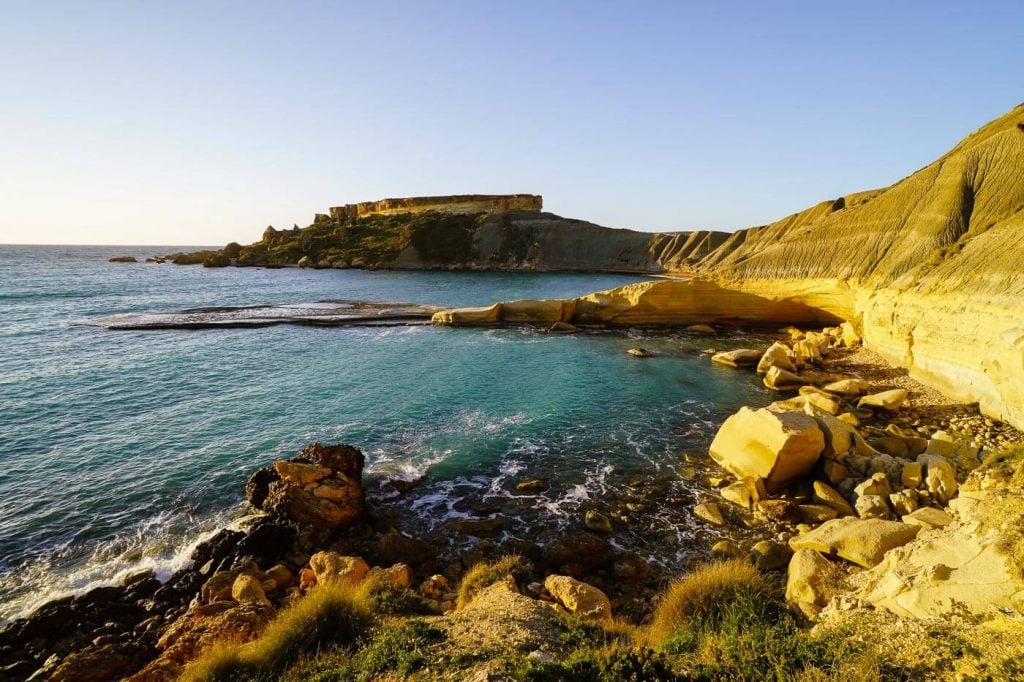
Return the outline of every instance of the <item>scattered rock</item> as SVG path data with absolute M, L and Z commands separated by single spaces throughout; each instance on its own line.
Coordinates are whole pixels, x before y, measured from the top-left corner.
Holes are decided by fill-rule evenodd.
M 653 357 L 654 353 L 646 349 L 638 347 L 627 349 L 626 353 L 632 356 L 640 358 L 646 358 Z
M 321 551 L 313 555 L 310 559 L 310 567 L 314 572 L 318 584 L 336 581 L 354 585 L 358 584 L 369 571 L 369 566 L 364 560 L 358 557 L 342 556 L 336 552 L 328 551 Z
M 133 256 L 118 256 L 107 259 L 109 263 L 138 263 L 137 259 Z
M 767 372 L 764 377 L 763 383 L 767 388 L 778 391 L 784 391 L 795 390 L 807 383 L 807 381 L 795 373 L 776 367 L 771 367 Z
M 800 607 L 807 613 L 802 605 L 810 605 L 814 607 L 823 607 L 830 597 L 829 588 L 836 580 L 838 571 L 826 558 L 816 551 L 809 549 L 798 549 L 793 555 L 788 567 L 785 597 L 790 602 Z
M 720 526 L 726 526 L 727 522 L 718 505 L 713 502 L 707 502 L 696 505 L 693 510 L 694 514 L 699 518 L 709 523 Z
M 795 550 L 810 549 L 829 555 L 836 555 L 858 565 L 868 568 L 877 565 L 888 551 L 905 544 L 915 537 L 921 527 L 899 522 L 877 519 L 860 519 L 853 517 L 844 517 L 826 522 L 821 526 L 807 533 L 794 537 L 790 542 L 790 547 Z
M 862 397 L 858 403 L 858 407 L 865 407 L 880 408 L 891 412 L 899 408 L 906 400 L 908 396 L 908 390 L 900 388 L 869 395 Z
M 588 529 L 597 532 L 611 534 L 613 530 L 611 523 L 608 517 L 595 511 L 587 511 L 585 517 L 585 524 Z
M 761 351 L 750 349 L 739 349 L 735 350 L 719 352 L 714 354 L 711 358 L 712 362 L 738 368 L 751 366 L 757 364 L 760 360 L 763 354 Z
M 686 331 L 693 333 L 708 334 L 713 335 L 717 333 L 715 329 L 709 325 L 701 324 L 694 324 L 686 327 Z
M 600 590 L 588 584 L 568 576 L 556 575 L 550 575 L 545 579 L 544 587 L 558 602 L 570 612 L 587 620 L 602 621 L 610 621 L 612 616 L 612 608 L 608 597 Z
M 756 370 L 758 374 L 767 374 L 771 368 L 777 368 L 791 373 L 797 371 L 789 355 L 789 348 L 782 343 L 776 342 L 771 345 L 763 354 L 758 363 Z

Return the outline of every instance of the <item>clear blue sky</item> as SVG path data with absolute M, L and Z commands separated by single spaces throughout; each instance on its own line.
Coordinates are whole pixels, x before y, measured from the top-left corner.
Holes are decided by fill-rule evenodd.
M 257 240 L 264 226 L 304 225 L 330 205 L 395 196 L 459 193 L 542 193 L 548 210 L 613 226 L 646 229 L 733 229 L 769 221 L 826 198 L 891 183 L 930 162 L 965 134 L 1024 100 L 1024 2 L 773 2 L 741 1 L 673 2 L 387 2 L 8 2 L 0 23 L 0 242 L 210 244 Z

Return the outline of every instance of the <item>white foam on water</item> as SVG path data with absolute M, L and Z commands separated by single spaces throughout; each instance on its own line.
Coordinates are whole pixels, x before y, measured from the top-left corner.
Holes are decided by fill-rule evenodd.
M 252 515 L 246 515 L 247 506 L 239 505 L 231 509 L 199 520 L 187 514 L 164 512 L 144 521 L 130 532 L 96 547 L 88 558 L 69 566 L 57 557 L 31 560 L 0 575 L 0 594 L 7 596 L 0 606 L 0 623 L 27 616 L 44 604 L 54 600 L 83 594 L 95 588 L 122 584 L 128 578 L 144 571 L 151 571 L 163 583 L 178 571 L 191 565 L 190 557 L 198 545 L 207 540 L 223 528 L 240 528 Z

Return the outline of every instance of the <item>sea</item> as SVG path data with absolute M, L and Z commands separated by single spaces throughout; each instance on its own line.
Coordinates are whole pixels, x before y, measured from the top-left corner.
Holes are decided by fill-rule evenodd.
M 556 336 L 525 326 L 487 328 L 274 326 L 257 328 L 115 331 L 83 324 L 109 315 L 209 307 L 307 303 L 337 299 L 471 306 L 512 299 L 570 297 L 642 280 L 642 276 L 613 274 L 434 272 L 237 268 L 107 263 L 113 255 L 144 257 L 201 247 L 0 246 L 0 622 L 26 615 L 46 601 L 116 582 L 145 568 L 164 578 L 187 565 L 192 548 L 210 534 L 251 514 L 244 501 L 244 484 L 253 470 L 297 453 L 311 441 L 351 443 L 366 453 L 369 503 L 394 508 L 406 533 L 439 532 L 457 520 L 503 516 L 502 537 L 527 539 L 580 526 L 583 513 L 592 509 L 614 516 L 613 544 L 672 569 L 699 551 L 708 531 L 689 512 L 702 487 L 691 463 L 704 456 L 719 423 L 742 405 L 767 404 L 771 399 L 752 375 L 711 364 L 708 352 L 761 342 L 739 332 L 711 338 L 698 334 L 630 329 Z M 526 479 L 546 479 L 547 491 L 520 492 L 515 484 Z M 652 358 L 634 358 L 624 351 L 639 344 L 655 353 Z M 396 492 L 395 481 L 417 482 L 410 491 Z

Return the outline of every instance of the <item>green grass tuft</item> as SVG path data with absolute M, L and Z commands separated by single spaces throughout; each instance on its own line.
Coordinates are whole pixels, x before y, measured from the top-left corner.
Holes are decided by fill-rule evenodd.
M 461 609 L 466 607 L 478 593 L 487 587 L 507 577 L 511 576 L 518 581 L 522 580 L 531 570 L 530 564 L 518 555 L 509 555 L 495 562 L 481 562 L 470 568 L 463 577 L 458 593 L 457 608 Z
M 209 648 L 187 666 L 181 679 L 196 682 L 226 682 L 276 674 L 284 669 L 302 655 L 336 647 L 351 645 L 367 630 L 371 622 L 370 601 L 366 590 L 338 583 L 330 583 L 318 586 L 292 606 L 281 612 L 267 627 L 260 637 L 244 645 L 218 643 Z

